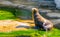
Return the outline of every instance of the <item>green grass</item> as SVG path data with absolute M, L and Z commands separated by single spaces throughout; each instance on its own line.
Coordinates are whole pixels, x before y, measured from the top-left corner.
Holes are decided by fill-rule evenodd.
M 6 32 L 5 33 L 1 32 L 0 31 L 0 36 L 2 36 L 6 37 L 6 36 L 10 37 L 13 36 L 11 37 L 21 36 L 24 37 L 22 36 L 27 37 L 44 37 L 45 34 L 45 37 L 60 37 L 60 30 L 58 29 L 54 29 L 51 31 L 46 32 L 44 31 L 37 30 L 33 29 L 29 29 L 29 30 L 22 31 L 18 31 Z
M 13 14 L 15 10 L 14 9 L 6 8 L 0 8 L 0 20 L 12 19 L 16 19 L 15 15 Z
M 22 31 L 17 31 L 7 32 L 3 33 L 2 31 L 0 34 L 0 36 L 9 36 L 7 37 L 12 36 L 23 36 L 21 35 L 26 36 L 32 36 L 30 37 L 37 35 L 37 30 L 30 29 L 28 30 L 23 31 L 21 30 Z
M 0 10 L 0 20 L 1 20 L 4 19 L 2 20 L 7 19 L 15 19 L 15 17 L 11 12 Z

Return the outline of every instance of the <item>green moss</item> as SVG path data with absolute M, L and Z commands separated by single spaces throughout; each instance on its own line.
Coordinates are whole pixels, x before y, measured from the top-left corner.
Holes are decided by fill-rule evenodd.
M 0 20 L 5 19 L 14 19 L 15 17 L 11 12 L 0 10 Z

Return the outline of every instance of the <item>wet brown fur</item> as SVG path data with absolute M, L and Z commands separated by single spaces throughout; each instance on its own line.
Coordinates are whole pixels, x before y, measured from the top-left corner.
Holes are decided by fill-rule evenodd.
M 37 17 L 38 23 L 39 22 L 45 23 L 46 20 L 46 23 L 50 23 L 46 25 L 49 25 L 47 26 L 51 25 L 51 27 L 49 29 L 51 30 L 53 27 L 53 23 L 50 21 L 46 19 L 39 14 L 39 12 L 38 8 L 32 8 L 32 19 L 35 20 L 36 20 Z M 34 24 L 38 26 L 41 25 L 37 23 L 37 24 Z M 41 26 L 45 27 L 43 25 L 43 24 Z M 36 18 L 35 16 L 33 15 L 36 15 Z M 36 23 L 36 21 L 34 22 Z M 35 12 L 34 13 L 34 11 L 35 11 Z M 35 18 L 34 19 L 34 17 L 35 17 Z

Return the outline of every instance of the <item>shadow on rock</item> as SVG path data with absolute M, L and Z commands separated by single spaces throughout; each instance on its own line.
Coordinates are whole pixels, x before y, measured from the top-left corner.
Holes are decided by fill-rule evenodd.
M 53 26 L 58 29 L 60 29 L 60 23 L 56 24 Z

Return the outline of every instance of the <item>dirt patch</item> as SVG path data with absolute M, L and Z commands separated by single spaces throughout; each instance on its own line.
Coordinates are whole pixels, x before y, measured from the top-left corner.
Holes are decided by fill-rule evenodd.
M 27 27 L 35 26 L 32 20 L 22 20 L 18 21 L 12 20 L 0 20 L 0 32 L 7 32 L 19 30 L 26 30 L 28 29 L 23 27 L 17 28 L 15 27 L 17 26 L 29 26 Z

